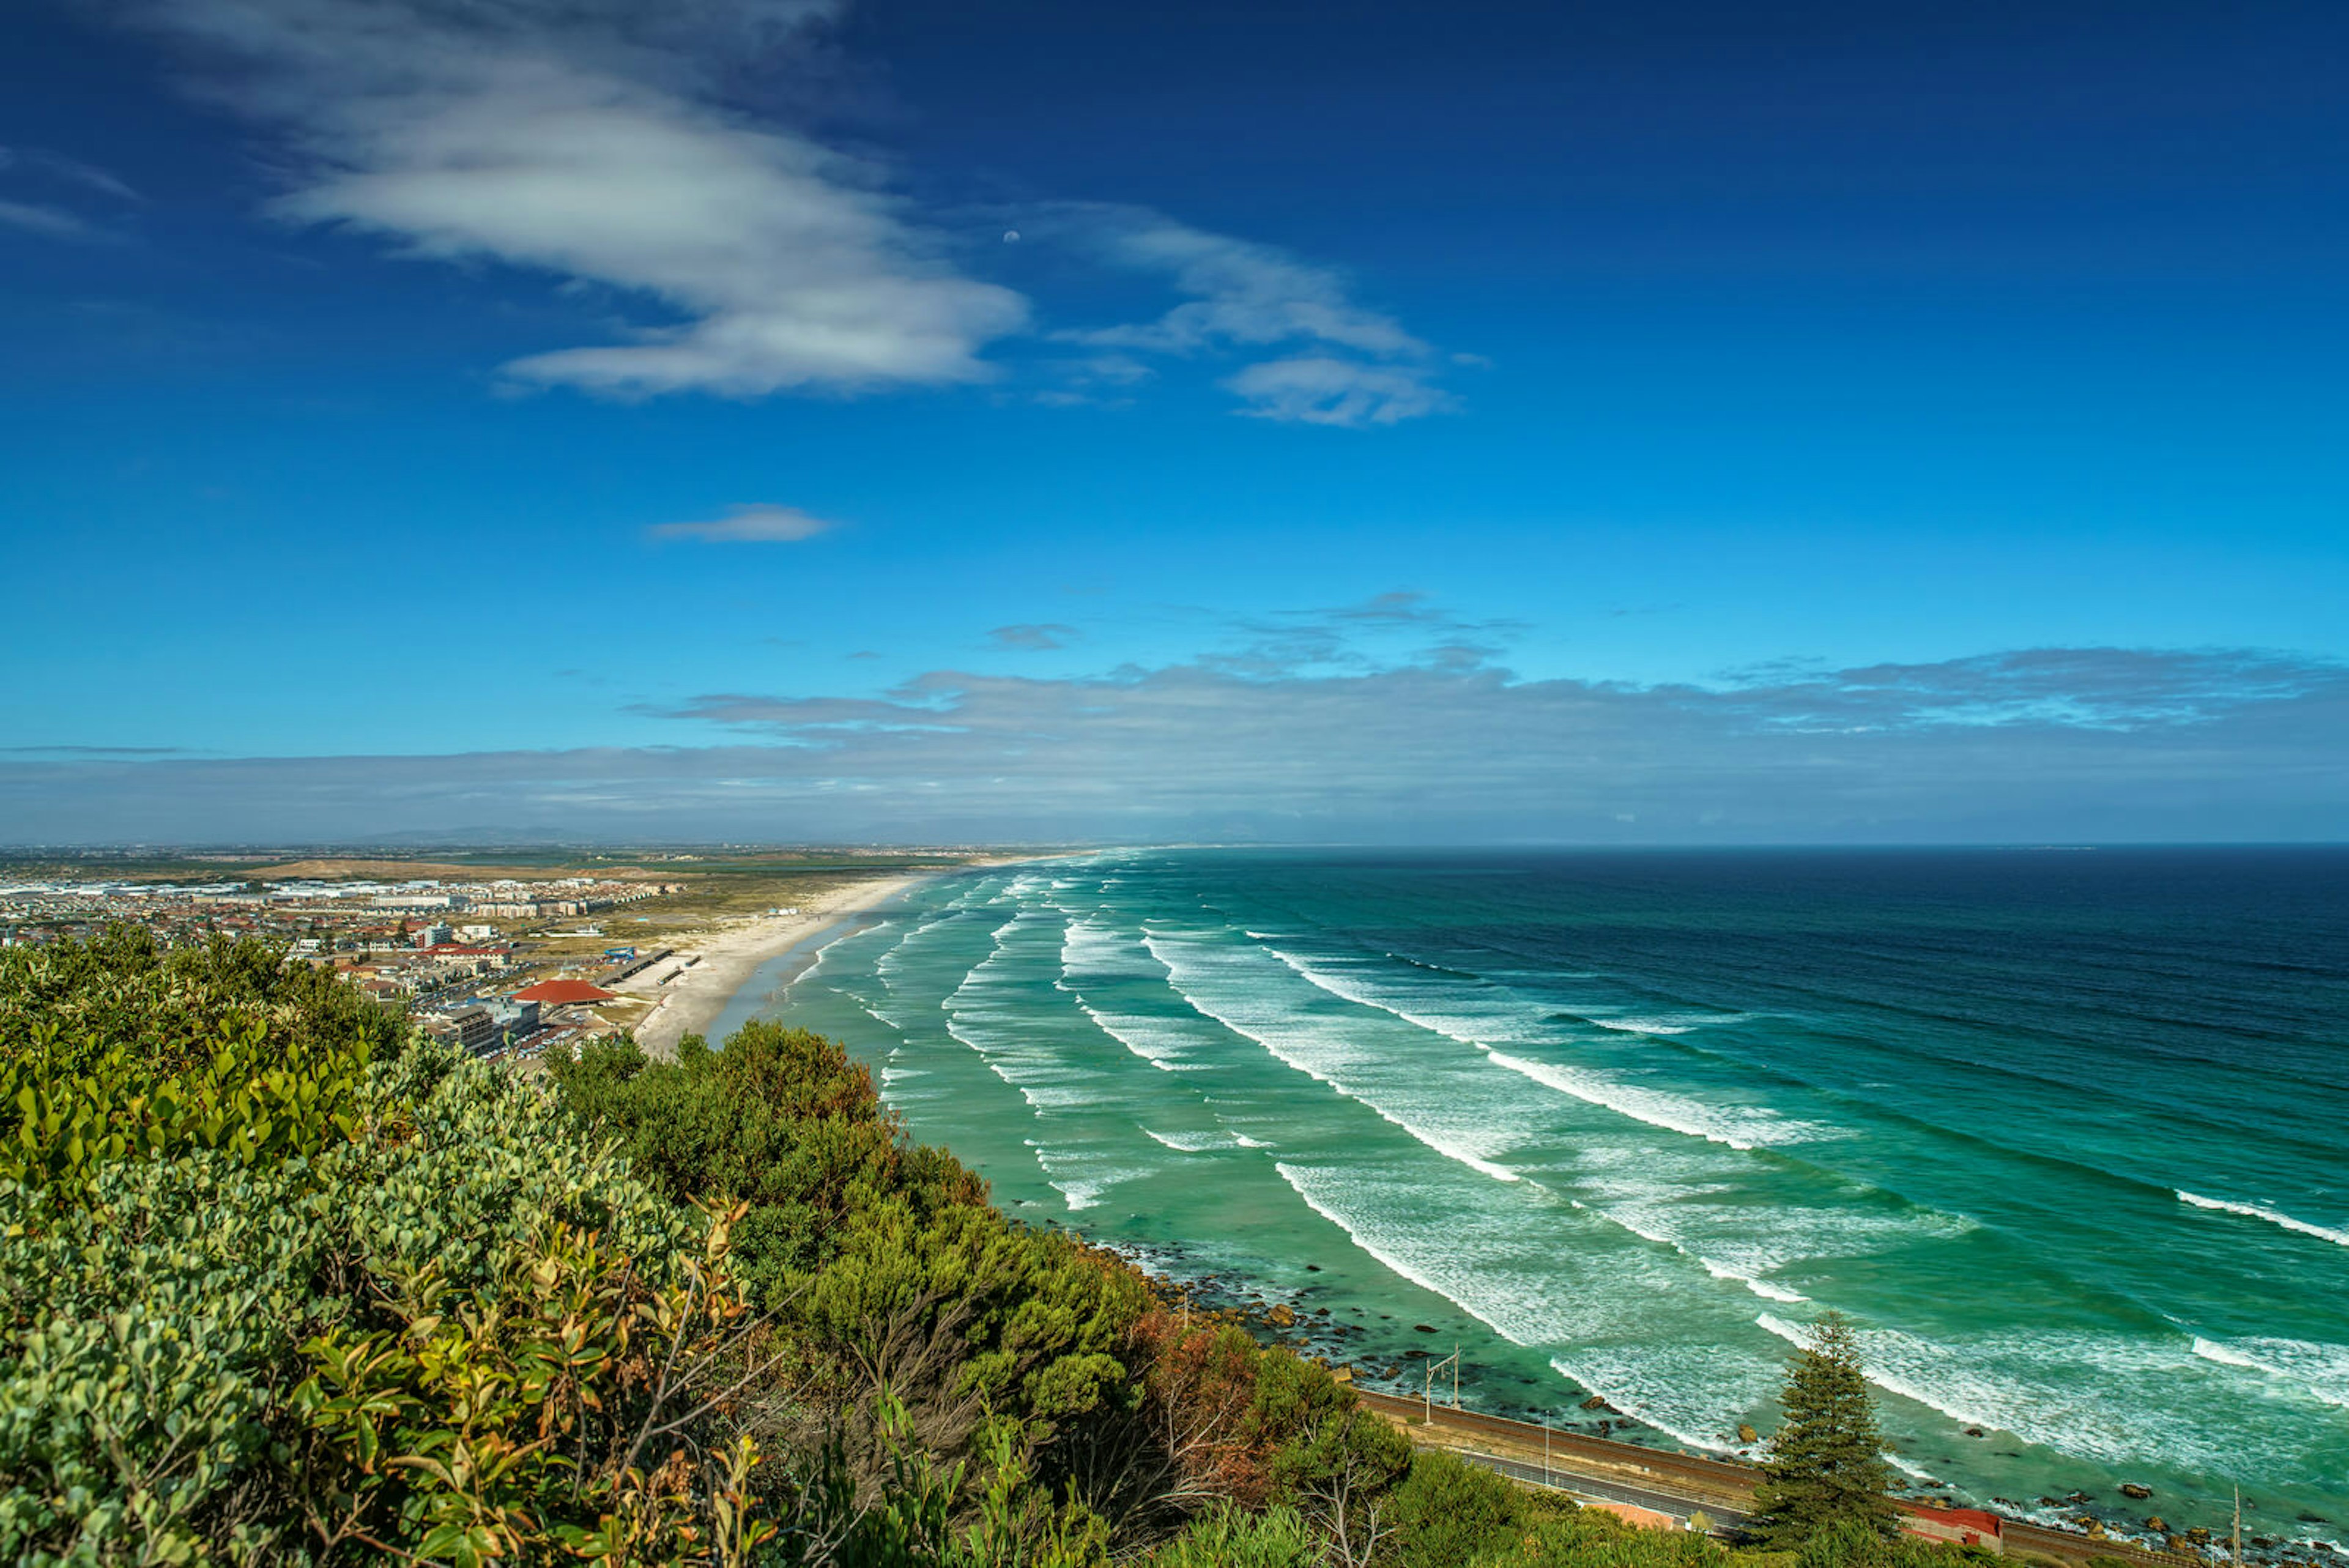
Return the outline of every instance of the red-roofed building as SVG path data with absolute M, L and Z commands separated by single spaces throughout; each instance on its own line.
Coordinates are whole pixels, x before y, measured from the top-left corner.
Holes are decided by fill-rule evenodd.
M 616 993 L 584 981 L 564 979 L 545 981 L 514 993 L 513 1000 L 520 1002 L 537 1002 L 543 1007 L 595 1003 L 615 999 Z
M 1937 1507 L 1902 1500 L 1894 1500 L 1902 1515 L 1901 1523 L 1905 1532 L 1938 1542 L 1984 1548 L 1994 1552 L 2002 1552 L 2002 1521 L 1999 1516 L 1985 1511 L 1954 1507 Z

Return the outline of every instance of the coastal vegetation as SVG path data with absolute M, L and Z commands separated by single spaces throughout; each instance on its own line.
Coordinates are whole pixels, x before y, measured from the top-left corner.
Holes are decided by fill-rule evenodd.
M 1083 1568 L 1111 1563 L 1276 1568 L 1921 1568 L 1939 1550 L 1883 1537 L 1866 1515 L 1785 1490 L 1789 1551 L 1754 1557 L 1698 1534 L 1643 1532 L 1410 1442 L 1329 1370 L 1187 1304 L 1110 1253 L 1007 1218 L 950 1154 L 911 1144 L 842 1045 L 771 1023 L 749 1024 L 718 1051 L 689 1036 L 670 1062 L 612 1041 L 533 1075 L 456 1056 L 329 977 L 250 942 L 165 951 L 135 932 L 0 957 L 0 1558 L 17 1563 L 840 1563 L 845 1568 Z M 1826 1378 L 1820 1410 L 1847 1411 L 1844 1386 Z

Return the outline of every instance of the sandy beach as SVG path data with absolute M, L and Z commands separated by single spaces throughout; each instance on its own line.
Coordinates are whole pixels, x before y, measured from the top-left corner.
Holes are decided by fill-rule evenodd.
M 698 953 L 698 961 L 659 990 L 657 1005 L 634 1029 L 638 1044 L 657 1057 L 668 1055 L 684 1034 L 708 1029 L 761 964 L 845 916 L 875 905 L 938 873 L 918 872 L 853 882 L 818 895 L 792 914 L 759 917 L 677 939 L 679 954 Z

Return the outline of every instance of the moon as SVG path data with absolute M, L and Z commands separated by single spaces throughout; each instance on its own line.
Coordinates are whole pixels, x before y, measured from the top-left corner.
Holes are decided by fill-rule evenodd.
M 1020 238 L 1019 232 L 1015 229 L 1007 231 L 1002 237 L 1005 244 L 1017 243 Z

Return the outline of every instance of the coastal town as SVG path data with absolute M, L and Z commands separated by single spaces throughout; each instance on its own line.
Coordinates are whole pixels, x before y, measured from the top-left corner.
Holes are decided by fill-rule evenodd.
M 385 1005 L 409 1013 L 419 1027 L 478 1056 L 531 1057 L 631 1028 L 655 1012 L 669 986 L 699 961 L 699 952 L 623 933 L 652 923 L 648 913 L 693 891 L 686 879 L 587 876 L 379 878 L 361 876 L 308 874 L 180 880 L 77 877 L 0 878 L 0 946 L 29 946 L 91 937 L 117 924 L 143 929 L 169 947 L 251 937 L 283 946 L 289 961 L 330 968 Z M 773 917 L 798 914 L 787 905 L 766 911 Z

